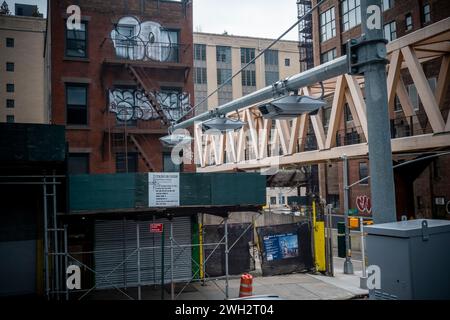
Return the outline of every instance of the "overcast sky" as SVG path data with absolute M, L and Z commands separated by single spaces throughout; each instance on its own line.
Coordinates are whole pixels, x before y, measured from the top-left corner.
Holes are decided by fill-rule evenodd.
M 291 26 L 297 19 L 297 9 L 296 0 L 193 0 L 194 10 L 194 31 L 208 32 L 213 33 L 222 33 L 226 30 L 229 34 L 270 38 L 276 38 Z M 282 39 L 294 40 L 298 40 L 297 28 L 296 28 Z
M 292 25 L 297 19 L 297 13 L 296 0 L 192 0 L 194 12 L 194 31 L 217 33 L 229 32 L 227 34 L 270 38 L 276 38 Z M 29 4 L 37 4 L 41 13 L 46 14 L 46 0 L 6 0 L 9 6 L 10 11 L 14 13 L 14 6 L 15 2 Z M 298 40 L 297 28 L 296 28 L 282 39 L 290 40 Z M 0 4 L 4 1 L 0 0 Z

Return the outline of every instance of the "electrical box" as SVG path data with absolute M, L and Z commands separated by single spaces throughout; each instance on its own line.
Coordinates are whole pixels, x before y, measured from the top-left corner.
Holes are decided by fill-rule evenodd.
M 376 264 L 380 269 L 381 288 L 369 290 L 370 299 L 397 299 L 401 300 L 420 299 L 424 300 L 435 299 L 450 299 L 450 255 L 449 251 L 450 239 L 450 221 L 440 220 L 426 220 L 422 219 L 374 225 L 365 227 L 364 231 L 368 234 L 366 242 L 369 267 Z

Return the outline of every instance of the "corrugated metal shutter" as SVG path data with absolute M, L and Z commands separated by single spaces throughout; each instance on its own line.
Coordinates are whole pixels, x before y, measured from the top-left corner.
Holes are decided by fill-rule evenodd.
M 136 221 L 126 220 L 119 220 L 109 221 L 97 220 L 95 226 L 95 264 L 97 288 L 111 288 L 113 284 L 118 287 L 129 287 L 137 285 L 137 254 L 132 252 L 137 248 L 136 235 Z M 141 284 L 161 284 L 161 266 L 162 258 L 161 241 L 162 235 L 149 233 L 149 226 L 152 221 L 139 221 L 141 256 Z M 191 247 L 179 248 L 174 243 L 174 281 L 186 281 L 191 279 L 192 273 Z M 173 219 L 174 240 L 180 245 L 191 245 L 191 222 L 190 217 L 178 217 Z M 164 223 L 165 234 L 164 239 L 165 244 L 164 257 L 165 283 L 169 283 L 171 275 L 170 266 L 170 221 L 166 219 L 157 219 L 154 223 Z M 113 273 L 107 278 L 111 281 L 105 281 L 103 277 L 113 271 Z M 158 247 L 155 249 L 144 249 L 150 247 Z M 126 262 L 122 262 L 127 258 Z

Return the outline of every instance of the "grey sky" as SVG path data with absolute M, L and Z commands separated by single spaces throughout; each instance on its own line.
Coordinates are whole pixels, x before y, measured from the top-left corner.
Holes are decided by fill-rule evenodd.
M 251 36 L 269 38 L 276 38 L 292 25 L 297 19 L 297 11 L 296 0 L 192 0 L 194 12 L 194 31 L 198 31 L 214 33 L 222 33 L 226 30 L 229 34 L 236 35 Z M 41 13 L 46 17 L 46 0 L 6 0 L 11 11 L 14 12 L 14 3 L 37 4 Z M 298 40 L 297 27 L 291 32 L 285 36 L 284 40 Z M 4 1 L 0 0 L 0 4 Z
M 192 0 L 194 7 L 194 31 L 208 32 L 213 33 L 222 33 L 226 30 L 229 34 L 270 38 L 276 38 L 291 26 L 297 19 L 297 9 L 296 0 L 200 0 Z M 282 39 L 286 40 L 298 40 L 297 28 L 296 28 Z

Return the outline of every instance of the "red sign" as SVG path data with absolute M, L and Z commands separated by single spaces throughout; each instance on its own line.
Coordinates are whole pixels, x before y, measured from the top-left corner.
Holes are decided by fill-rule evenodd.
M 150 224 L 150 233 L 162 233 L 163 231 L 163 223 L 154 223 Z

